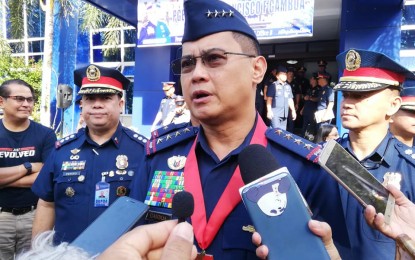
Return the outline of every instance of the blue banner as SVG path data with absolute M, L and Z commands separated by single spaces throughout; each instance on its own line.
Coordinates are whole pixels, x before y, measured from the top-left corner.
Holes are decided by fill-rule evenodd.
M 243 14 L 255 32 L 259 40 L 312 36 L 313 32 L 314 0 L 224 0 L 229 4 Z M 139 0 L 137 10 L 138 19 L 137 30 L 137 47 L 172 45 L 181 45 L 184 23 L 183 0 L 160 0 L 155 3 L 150 3 L 143 0 Z

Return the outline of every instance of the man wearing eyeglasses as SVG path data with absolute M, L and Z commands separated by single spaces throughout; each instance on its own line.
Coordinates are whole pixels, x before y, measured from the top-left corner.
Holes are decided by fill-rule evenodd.
M 174 218 L 171 208 L 171 199 L 177 191 L 184 190 L 191 192 L 195 199 L 195 210 L 190 220 L 195 232 L 196 243 L 201 259 L 257 259 L 254 246 L 251 242 L 252 222 L 242 202 L 238 190 L 243 184 L 240 175 L 238 164 L 238 156 L 243 149 L 251 144 L 261 144 L 268 147 L 282 165 L 288 166 L 298 180 L 301 172 L 306 172 L 303 183 L 312 183 L 306 187 L 301 185 L 313 209 L 325 204 L 325 209 L 318 210 L 317 216 L 331 223 L 335 233 L 344 234 L 343 217 L 333 216 L 333 211 L 341 212 L 340 198 L 337 183 L 327 174 L 312 174 L 319 168 L 311 162 L 316 158 L 312 151 L 318 146 L 305 140 L 294 138 L 292 134 L 282 130 L 268 128 L 255 110 L 256 86 L 262 81 L 267 68 L 266 59 L 259 54 L 259 44 L 255 34 L 241 13 L 225 2 L 214 0 L 189 0 L 184 2 L 185 26 L 182 42 L 182 57 L 172 62 L 172 72 L 180 76 L 183 95 L 194 119 L 201 123 L 199 128 L 187 126 L 169 134 L 154 138 L 147 146 L 147 157 L 145 163 L 133 181 L 131 186 L 132 196 L 147 203 L 151 208 L 146 220 L 150 222 Z M 140 185 L 148 178 L 148 188 L 144 198 L 140 192 Z M 338 240 L 347 244 L 347 237 L 339 235 Z M 308 161 L 296 153 L 310 154 Z M 294 150 L 290 151 L 277 142 L 287 144 Z M 326 197 L 321 192 L 332 194 Z
M 14 254 L 30 248 L 32 224 L 38 199 L 38 198 L 30 189 L 44 163 L 52 150 L 56 140 L 56 136 L 53 130 L 37 123 L 29 119 L 32 113 L 34 105 L 34 90 L 32 86 L 23 80 L 17 79 L 12 79 L 2 83 L 0 87 L 0 107 L 4 112 L 3 117 L 0 121 L 0 259 L 14 259 Z

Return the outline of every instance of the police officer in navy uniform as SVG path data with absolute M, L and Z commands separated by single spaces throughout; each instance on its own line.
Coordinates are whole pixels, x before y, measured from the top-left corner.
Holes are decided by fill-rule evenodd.
M 120 122 L 119 117 L 124 105 L 122 94 L 129 84 L 129 80 L 117 70 L 96 65 L 90 65 L 74 71 L 74 78 L 75 84 L 81 87 L 79 93 L 82 97 L 81 101 L 82 113 L 86 123 L 86 128 L 82 128 L 76 133 L 61 139 L 57 142 L 56 147 L 47 161 L 32 188 L 35 194 L 40 197 L 33 227 L 33 235 L 54 228 L 55 232 L 54 243 L 71 242 L 113 202 L 119 197 L 128 195 L 130 182 L 137 173 L 141 160 L 144 156 L 144 146 L 146 139 L 142 136 L 123 126 Z
M 176 96 L 175 93 L 175 88 L 174 86 L 175 82 L 162 82 L 162 88 L 164 92 L 165 96 L 161 101 L 159 107 L 159 109 L 153 122 L 151 129 L 153 131 L 157 129 L 158 128 L 166 126 L 171 123 L 171 118 L 168 116 L 174 112 L 176 108 L 175 101 Z
M 332 77 L 330 73 L 328 71 L 327 73 L 326 67 L 327 69 L 327 64 L 328 64 L 326 60 L 322 59 L 321 59 L 317 62 L 318 68 L 317 74 L 318 73 L 324 73 L 328 75 L 328 84 L 330 84 L 331 83 Z
M 415 78 L 414 74 L 382 53 L 364 50 L 352 49 L 337 55 L 338 67 L 343 70 L 343 74 L 335 88 L 336 91 L 342 91 L 343 98 L 340 107 L 340 114 L 343 127 L 349 130 L 349 133 L 339 140 L 340 144 L 360 162 L 369 172 L 385 185 L 391 184 L 400 189 L 411 201 L 415 201 L 415 177 L 414 173 L 415 167 L 414 151 L 396 139 L 388 130 L 390 119 L 400 108 L 402 100 L 400 96 L 400 91 L 405 80 L 411 80 Z M 341 189 L 341 201 L 343 205 L 347 223 L 349 236 L 352 248 L 352 259 L 394 259 L 395 253 L 395 241 L 383 235 L 366 224 L 362 210 L 362 206 L 345 190 Z
M 255 110 L 255 100 L 256 86 L 261 82 L 266 71 L 266 59 L 259 55 L 259 44 L 254 32 L 240 13 L 225 2 L 214 0 L 189 0 L 184 2 L 185 24 L 182 57 L 172 62 L 172 69 L 175 74 L 180 74 L 184 97 L 193 117 L 201 122 L 199 128 L 188 126 L 154 138 L 146 146 L 147 158 L 132 183 L 130 196 L 146 202 L 151 208 L 146 218 L 148 222 L 159 221 L 173 218 L 171 207 L 172 199 L 175 193 L 184 189 L 192 193 L 195 200 L 195 210 L 190 220 L 195 232 L 195 242 L 200 255 L 204 259 L 257 259 L 254 246 L 251 241 L 252 222 L 241 200 L 238 190 L 243 185 L 238 166 L 238 154 L 251 143 L 263 144 L 274 154 L 282 166 L 287 166 L 298 183 L 317 218 L 329 222 L 332 226 L 336 242 L 347 248 L 348 240 L 343 216 L 332 213 L 342 211 L 337 183 L 327 174 L 319 174 L 320 169 L 315 163 L 319 149 L 317 145 L 280 129 L 269 129 Z M 142 192 L 143 181 L 148 178 L 148 187 Z
M 296 111 L 294 103 L 294 98 L 291 86 L 287 82 L 287 69 L 283 66 L 278 66 L 276 77 L 278 79 L 272 84 L 268 88 L 266 95 L 267 95 L 267 118 L 271 120 L 271 126 L 275 128 L 277 127 L 285 130 L 287 128 L 287 124 L 289 116 L 289 113 L 291 113 L 291 119 L 294 120 L 296 119 Z

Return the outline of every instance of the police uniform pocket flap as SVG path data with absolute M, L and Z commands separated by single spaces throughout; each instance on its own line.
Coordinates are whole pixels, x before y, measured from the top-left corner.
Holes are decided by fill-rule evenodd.
M 80 182 L 84 182 L 86 173 L 84 172 L 86 171 L 64 171 L 57 177 L 55 181 L 59 184 L 60 183 L 69 183 Z

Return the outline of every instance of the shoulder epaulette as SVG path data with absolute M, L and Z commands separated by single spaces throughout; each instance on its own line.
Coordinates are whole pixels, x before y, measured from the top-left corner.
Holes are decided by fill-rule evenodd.
M 126 127 L 123 127 L 123 130 L 127 135 L 131 139 L 145 146 L 148 141 L 148 139 L 144 136 Z
M 412 164 L 415 165 L 415 151 L 414 147 L 409 147 L 398 141 L 395 143 L 395 147 L 401 155 L 403 157 Z
M 176 124 L 172 123 L 166 126 L 161 127 L 151 132 L 151 138 L 149 139 L 154 139 L 172 132 L 185 127 L 189 125 L 189 122 L 184 123 Z
M 193 138 L 197 135 L 199 129 L 200 128 L 191 126 L 187 126 L 182 128 L 175 131 L 170 132 L 162 136 L 152 139 L 149 140 L 146 145 L 146 154 L 149 155 L 153 154 L 157 152 L 177 144 L 188 139 Z
M 319 155 L 321 152 L 321 145 L 313 143 L 305 139 L 287 131 L 277 128 L 273 129 L 271 128 L 266 130 L 265 134 L 267 138 L 275 143 L 308 160 L 313 162 L 317 164 Z
M 85 133 L 85 130 L 82 128 L 76 133 L 71 134 L 56 141 L 55 144 L 55 148 L 58 149 L 63 146 L 77 139 L 77 138 Z

